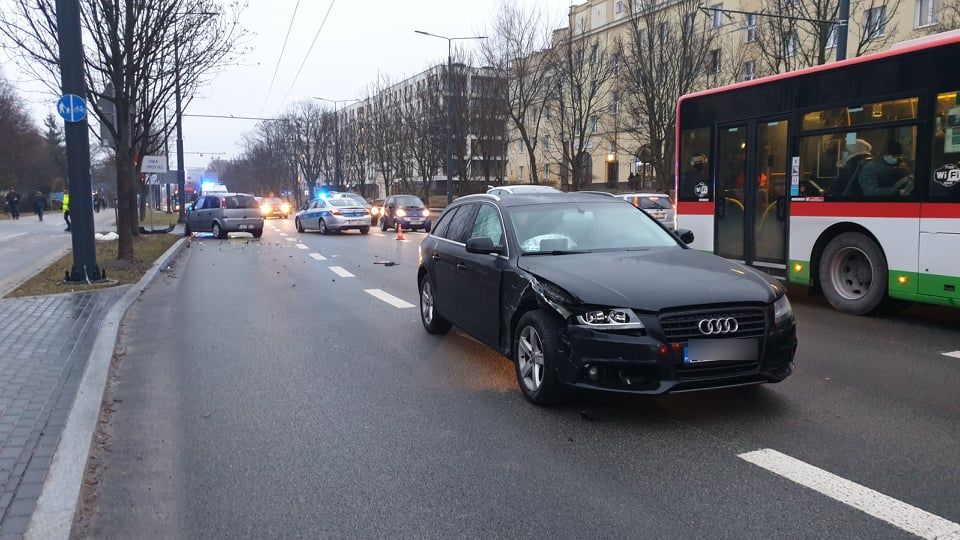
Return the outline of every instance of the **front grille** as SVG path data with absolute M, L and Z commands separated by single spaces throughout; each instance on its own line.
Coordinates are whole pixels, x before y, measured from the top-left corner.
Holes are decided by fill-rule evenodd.
M 697 338 L 738 338 L 761 337 L 765 335 L 767 324 L 765 311 L 761 308 L 755 307 L 738 307 L 734 308 L 722 308 L 693 312 L 670 313 L 659 316 L 660 325 L 668 342 L 675 343 L 680 343 Z M 736 333 L 725 334 L 714 336 L 706 336 L 699 331 L 699 322 L 704 319 L 727 318 L 729 317 L 736 318 L 739 327 Z
M 687 365 L 681 364 L 677 366 L 677 374 L 679 379 L 684 380 L 717 377 L 726 377 L 749 374 L 756 372 L 759 368 L 760 363 L 756 361 L 748 362 L 722 362 Z

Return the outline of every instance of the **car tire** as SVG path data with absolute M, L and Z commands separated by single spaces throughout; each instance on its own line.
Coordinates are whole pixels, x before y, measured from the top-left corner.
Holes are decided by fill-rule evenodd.
M 430 276 L 426 274 L 421 278 L 419 286 L 420 295 L 420 312 L 422 325 L 428 333 L 437 335 L 446 334 L 452 327 L 451 323 L 438 314 L 435 307 L 436 298 Z
M 228 235 L 222 228 L 218 222 L 214 222 L 212 226 L 212 231 L 214 236 L 219 239 L 226 239 Z
M 305 230 L 299 218 L 295 218 L 295 225 L 296 229 L 299 233 L 303 233 L 306 231 Z
M 828 243 L 821 256 L 818 271 L 819 283 L 825 297 L 834 308 L 841 312 L 856 315 L 863 315 L 875 312 L 881 305 L 886 296 L 888 287 L 888 268 L 885 256 L 877 243 L 864 234 L 857 232 L 848 232 L 839 235 Z
M 319 230 L 320 234 L 325 235 L 329 234 L 331 232 L 330 231 L 327 227 L 325 222 L 322 218 L 319 222 Z
M 382 232 L 387 232 L 388 230 L 387 222 L 385 217 L 381 217 L 379 221 L 379 226 Z
M 359 230 L 361 235 L 367 235 L 370 231 L 370 227 L 368 226 L 364 226 L 366 227 L 360 227 Z
M 253 237 L 258 239 L 262 237 L 263 233 L 263 229 L 259 229 L 252 231 L 252 233 Z
M 424 233 L 425 233 L 429 234 L 431 231 L 431 225 L 425 225 L 423 228 Z
M 523 315 L 516 326 L 512 348 L 515 372 L 520 389 L 525 399 L 538 406 L 555 405 L 568 399 L 568 390 L 559 379 L 557 368 L 561 353 L 559 334 L 561 330 L 561 321 L 541 310 L 532 310 Z
M 192 231 L 189 225 L 190 224 L 185 224 L 184 229 L 184 236 L 188 237 L 192 236 Z

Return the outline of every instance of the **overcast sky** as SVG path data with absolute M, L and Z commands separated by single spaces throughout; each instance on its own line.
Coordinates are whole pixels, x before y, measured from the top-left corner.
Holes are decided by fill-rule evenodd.
M 330 4 L 330 0 L 301 0 L 272 91 L 267 92 L 297 0 L 249 0 L 249 5 L 243 13 L 242 24 L 251 33 L 249 41 L 252 51 L 236 65 L 225 68 L 192 102 L 186 112 L 190 114 L 232 114 L 237 116 L 272 117 L 290 103 L 315 96 L 342 99 L 361 97 L 366 87 L 380 72 L 394 79 L 418 73 L 429 65 L 446 59 L 446 41 L 413 33 L 417 29 L 449 36 L 475 35 L 484 32 L 500 0 L 335 0 L 326 25 L 322 30 L 296 85 L 293 80 Z M 242 134 L 253 127 L 253 121 L 184 118 L 185 151 L 208 153 L 204 155 L 187 154 L 187 167 L 205 166 L 212 157 L 231 157 L 238 152 Z M 55 101 L 41 86 L 29 83 L 4 57 L 3 74 L 15 82 L 23 97 L 30 102 L 38 123 L 47 112 L 54 112 L 52 105 Z M 523 4 L 543 6 L 556 26 L 564 25 L 569 6 L 583 0 L 515 0 Z M 175 163 L 175 154 L 170 157 L 171 168 Z

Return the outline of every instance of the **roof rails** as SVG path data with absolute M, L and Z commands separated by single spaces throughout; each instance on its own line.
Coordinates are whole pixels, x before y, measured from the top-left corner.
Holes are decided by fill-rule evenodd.
M 497 201 L 501 200 L 499 196 L 491 194 L 483 193 L 476 194 L 472 194 L 459 197 L 457 200 L 472 198 L 478 197 L 489 198 Z

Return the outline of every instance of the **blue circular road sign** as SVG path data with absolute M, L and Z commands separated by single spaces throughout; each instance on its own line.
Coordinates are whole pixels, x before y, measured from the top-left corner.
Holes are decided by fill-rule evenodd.
M 72 94 L 66 94 L 59 99 L 57 103 L 57 110 L 59 115 L 67 122 L 78 122 L 82 121 L 86 118 L 87 110 L 84 100 L 79 96 Z

